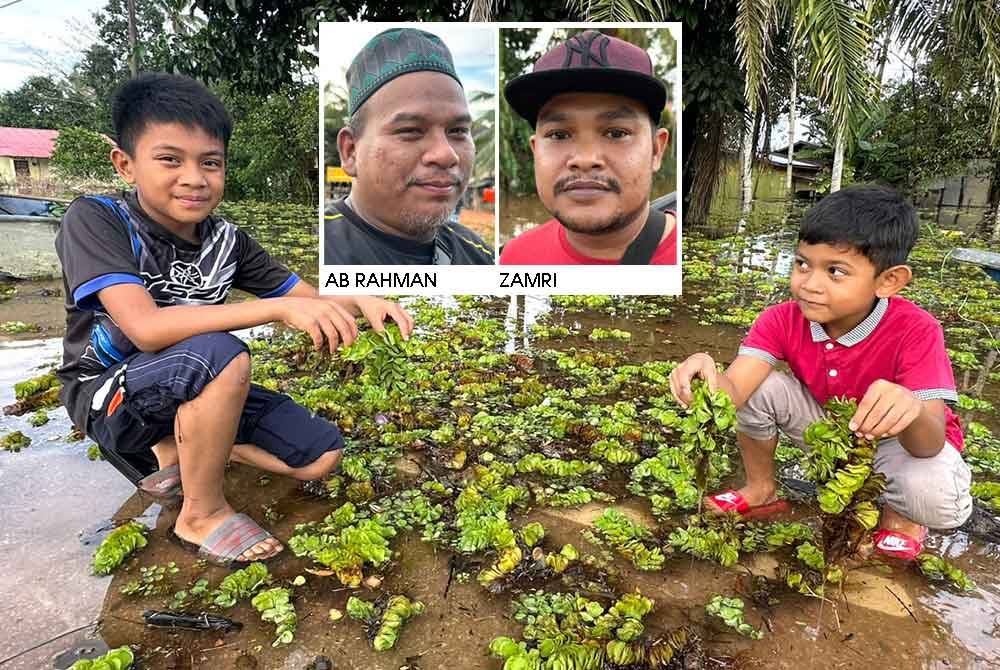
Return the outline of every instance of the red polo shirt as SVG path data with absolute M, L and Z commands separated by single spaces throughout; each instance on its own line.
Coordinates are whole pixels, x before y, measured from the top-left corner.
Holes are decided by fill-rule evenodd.
M 580 253 L 573 248 L 567 237 L 565 229 L 556 219 L 552 219 L 544 224 L 523 233 L 505 245 L 500 257 L 500 265 L 576 265 L 580 264 L 599 265 L 618 265 L 620 261 L 593 258 Z M 650 262 L 651 265 L 675 265 L 677 261 L 677 228 L 676 223 L 670 233 L 661 241 Z
M 906 299 L 893 297 L 879 300 L 872 312 L 850 332 L 832 341 L 821 325 L 805 319 L 795 301 L 786 302 L 769 308 L 759 315 L 739 350 L 739 354 L 754 356 L 775 364 L 782 359 L 821 405 L 833 396 L 845 396 L 860 400 L 873 382 L 882 378 L 911 390 L 921 400 L 939 399 L 955 402 L 958 398 L 950 361 L 945 348 L 942 328 L 933 316 Z M 964 440 L 958 418 L 946 405 L 946 440 L 958 450 L 963 448 Z

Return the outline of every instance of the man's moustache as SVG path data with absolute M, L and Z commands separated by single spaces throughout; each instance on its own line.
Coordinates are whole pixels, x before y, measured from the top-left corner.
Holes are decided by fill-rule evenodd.
M 577 184 L 589 184 L 596 183 L 608 190 L 617 193 L 621 191 L 620 184 L 617 180 L 607 177 L 592 177 L 584 179 L 577 177 L 568 177 L 556 181 L 553 187 L 554 195 L 571 189 Z

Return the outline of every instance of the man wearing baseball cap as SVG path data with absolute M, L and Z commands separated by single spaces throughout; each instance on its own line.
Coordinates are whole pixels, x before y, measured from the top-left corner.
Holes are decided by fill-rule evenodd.
M 669 132 L 657 126 L 666 101 L 666 88 L 654 75 L 649 55 L 637 46 L 590 29 L 566 40 L 539 58 L 532 71 L 507 83 L 504 95 L 515 111 L 529 122 L 536 132 L 531 138 L 537 193 L 553 219 L 518 236 L 505 245 L 499 262 L 509 265 L 528 264 L 561 265 L 584 264 L 677 264 L 677 223 L 673 212 L 660 212 L 650 207 L 650 187 L 668 144 Z
M 336 136 L 343 169 L 353 178 L 350 196 L 333 204 L 326 214 L 324 225 L 324 264 L 403 264 L 494 264 L 493 249 L 451 216 L 468 183 L 475 154 L 468 105 L 449 50 L 438 36 L 421 30 L 402 28 L 384 31 L 370 40 L 354 59 L 347 71 L 350 121 Z

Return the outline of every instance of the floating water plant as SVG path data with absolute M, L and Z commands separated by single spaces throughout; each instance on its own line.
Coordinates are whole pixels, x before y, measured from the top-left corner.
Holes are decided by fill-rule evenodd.
M 491 655 L 504 660 L 503 670 L 603 670 L 607 668 L 665 668 L 698 667 L 697 660 L 700 655 L 700 641 L 683 627 L 661 636 L 650 636 L 642 620 L 653 609 L 653 602 L 638 593 L 626 594 L 608 607 L 582 596 L 566 593 L 549 593 L 537 591 L 520 597 L 511 602 L 514 619 L 524 625 L 521 641 L 508 637 L 495 637 L 488 646 Z
M 126 558 L 147 545 L 147 540 L 145 536 L 147 529 L 142 523 L 131 521 L 112 530 L 103 540 L 95 552 L 92 565 L 94 574 L 99 575 L 105 575 L 109 574 L 122 564 Z
M 296 556 L 309 557 L 317 563 L 334 571 L 341 583 L 350 587 L 358 587 L 363 577 L 362 567 L 366 564 L 379 567 L 389 560 L 392 555 L 388 540 L 396 535 L 395 529 L 387 523 L 376 518 L 366 518 L 357 513 L 354 504 L 347 502 L 318 523 L 296 525 L 296 534 L 290 538 L 288 544 Z
M 271 645 L 275 647 L 289 644 L 293 641 L 297 623 L 297 616 L 294 606 L 291 602 L 291 592 L 288 588 L 276 587 L 259 593 L 251 599 L 251 604 L 260 614 L 262 620 L 276 625 L 276 638 Z
M 742 551 L 751 552 L 760 550 L 762 546 L 762 532 L 759 527 L 735 515 L 702 514 L 689 516 L 687 526 L 675 529 L 669 536 L 670 545 L 677 550 L 705 560 L 711 560 L 725 567 L 733 566 L 738 560 Z
M 594 525 L 598 530 L 603 538 L 616 550 L 641 570 L 658 570 L 662 568 L 665 558 L 660 548 L 656 543 L 650 530 L 646 527 L 633 521 L 617 510 L 610 508 L 594 521 Z
M 240 601 L 249 598 L 272 581 L 267 567 L 263 562 L 254 562 L 234 572 L 224 578 L 217 589 L 211 593 L 212 602 L 216 605 L 223 608 L 230 608 L 234 606 Z
M 48 423 L 50 419 L 48 413 L 43 409 L 38 409 L 29 419 L 29 424 L 34 427 L 40 427 Z
M 708 480 L 712 475 L 712 465 L 718 462 L 711 459 L 711 455 L 723 453 L 726 447 L 725 437 L 734 431 L 736 424 L 736 410 L 732 401 L 724 391 L 718 390 L 713 393 L 709 390 L 708 385 L 700 380 L 695 380 L 692 384 L 692 399 L 680 424 L 681 436 L 681 448 L 691 459 L 695 467 L 697 485 L 701 493 L 705 490 Z
M 16 402 L 12 405 L 4 408 L 4 413 L 18 416 L 42 408 L 54 407 L 59 405 L 59 393 L 61 389 L 61 385 L 53 371 L 45 374 L 14 384 Z
M 996 513 L 1000 513 L 1000 483 L 996 482 L 972 482 L 970 489 L 971 495 L 976 498 L 988 509 Z
M 0 450 L 10 451 L 15 453 L 30 446 L 31 442 L 30 438 L 20 431 L 13 431 L 0 438 Z
M 347 612 L 350 617 L 364 623 L 374 651 L 386 651 L 394 647 L 405 623 L 424 611 L 424 605 L 419 601 L 412 600 L 402 595 L 394 595 L 386 599 L 372 603 L 351 595 L 347 604 Z
M 975 583 L 961 570 L 943 558 L 925 552 L 918 555 L 916 560 L 919 570 L 931 580 L 944 580 L 957 590 L 964 592 L 973 592 L 976 588 Z
M 588 337 L 591 340 L 598 341 L 612 339 L 626 341 L 630 340 L 632 336 L 630 332 L 612 328 L 608 329 L 597 327 L 591 330 L 591 332 Z
M 135 658 L 133 653 L 129 647 L 124 646 L 109 651 L 102 656 L 96 659 L 81 659 L 74 662 L 69 668 L 69 670 L 129 670 L 132 668 Z
M 178 573 L 179 569 L 173 561 L 165 565 L 153 565 L 140 568 L 140 576 L 138 580 L 132 580 L 120 588 L 120 592 L 125 595 L 131 595 L 143 597 L 149 597 L 162 595 L 168 592 L 170 588 L 170 584 L 167 578 Z
M 847 426 L 857 409 L 856 401 L 833 397 L 825 404 L 826 418 L 809 425 L 804 434 L 804 440 L 811 448 L 805 460 L 805 475 L 817 484 L 817 500 L 823 513 L 822 522 L 823 551 L 827 564 L 835 565 L 844 557 L 854 553 L 862 540 L 877 525 L 879 516 L 875 503 L 885 488 L 885 477 L 873 470 L 876 443 L 856 436 Z
M 763 631 L 756 629 L 744 620 L 744 603 L 740 598 L 715 595 L 705 608 L 707 614 L 721 620 L 725 625 L 734 629 L 740 634 L 751 639 L 762 639 Z
M 610 494 L 584 486 L 573 486 L 566 490 L 560 491 L 550 487 L 533 487 L 532 492 L 538 505 L 549 507 L 575 507 L 585 505 L 594 502 L 614 502 L 615 498 Z
M 38 332 L 40 329 L 37 324 L 18 321 L 8 321 L 6 322 L 0 323 L 0 332 L 10 335 L 30 333 Z

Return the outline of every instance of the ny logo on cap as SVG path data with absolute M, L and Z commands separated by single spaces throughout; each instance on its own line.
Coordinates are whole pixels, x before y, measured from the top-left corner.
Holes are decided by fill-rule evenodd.
M 591 60 L 595 66 L 608 67 L 607 50 L 610 40 L 607 36 L 595 31 L 587 31 L 572 38 L 565 43 L 566 49 L 566 55 L 562 67 L 568 67 L 573 65 L 574 54 L 578 54 L 580 58 L 579 65 L 584 67 L 591 66 Z M 598 54 L 592 51 L 594 43 L 598 38 Z

